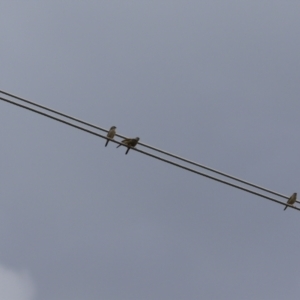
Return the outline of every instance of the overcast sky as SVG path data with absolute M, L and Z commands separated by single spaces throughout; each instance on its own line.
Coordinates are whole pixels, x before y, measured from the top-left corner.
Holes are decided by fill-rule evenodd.
M 299 126 L 300 98 L 300 1 L 219 1 L 20 1 L 2 0 L 0 4 L 0 25 L 1 55 L 0 89 L 26 98 L 105 128 L 115 125 L 120 134 L 130 137 L 138 136 L 146 143 L 289 196 L 294 192 L 300 192 L 299 160 L 300 146 Z M 111 142 L 106 149 L 104 140 L 1 101 L 0 106 L 1 165 L 0 214 L 0 299 L 5 300 L 190 300 L 206 299 L 259 300 L 299 299 L 300 263 L 300 212 L 266 200 L 153 159 L 134 151 L 125 156 L 125 148 L 118 148 Z

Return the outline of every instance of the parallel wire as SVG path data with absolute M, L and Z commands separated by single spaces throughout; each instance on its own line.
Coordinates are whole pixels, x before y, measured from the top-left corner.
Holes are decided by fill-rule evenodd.
M 140 142 L 139 141 L 139 145 L 143 146 L 150 149 L 166 155 L 177 159 L 196 166 L 217 174 L 218 174 L 236 181 L 255 188 L 269 193 L 283 198 L 288 199 L 289 197 L 285 195 L 276 192 L 265 188 L 244 180 L 238 178 L 217 170 L 203 165 L 187 159 L 171 153 Z M 0 89 L 0 93 L 4 94 L 11 97 L 32 105 L 43 109 L 64 117 L 77 122 L 88 126 L 102 131 L 107 132 L 108 130 L 95 125 L 84 121 L 74 117 L 52 109 L 34 102 L 1 90 Z M 127 138 L 126 137 L 117 133 L 116 136 L 123 138 Z M 299 201 L 296 202 L 300 203 Z
M 286 205 L 296 210 L 300 210 L 300 208 L 290 205 L 286 203 L 259 193 L 237 185 L 218 178 L 212 176 L 184 166 L 177 163 L 147 152 L 141 150 L 136 148 L 130 148 L 133 150 L 154 158 L 183 169 L 196 174 L 213 180 L 230 186 L 244 191 L 258 196 L 263 198 L 277 203 L 286 206 Z M 28 110 L 44 116 L 75 128 L 91 134 L 102 138 L 107 140 L 107 137 L 95 132 L 74 124 L 45 113 L 29 107 L 15 102 L 11 100 L 0 97 L 0 101 L 1 100 L 14 105 Z M 111 142 L 125 146 L 122 143 L 115 140 L 110 140 Z

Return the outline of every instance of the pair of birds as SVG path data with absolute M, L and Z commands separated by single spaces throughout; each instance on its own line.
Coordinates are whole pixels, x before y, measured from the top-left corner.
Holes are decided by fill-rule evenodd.
M 137 144 L 139 140 L 139 137 L 135 137 L 137 138 L 128 138 L 121 141 L 121 143 L 127 146 L 127 150 L 125 154 L 127 154 L 129 152 L 130 148 L 134 148 Z M 105 147 L 107 146 L 110 139 L 113 139 L 116 133 L 116 126 L 112 126 L 108 132 L 107 135 L 108 138 L 106 143 L 105 146 Z M 120 143 L 117 147 L 117 148 L 121 146 L 121 144 Z

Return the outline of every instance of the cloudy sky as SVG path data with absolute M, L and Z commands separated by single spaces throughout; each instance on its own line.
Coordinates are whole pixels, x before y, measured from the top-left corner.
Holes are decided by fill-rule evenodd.
M 287 195 L 300 191 L 299 168 L 300 56 L 300 1 L 198 1 L 17 1 L 5 0 L 0 3 L 1 70 L 0 75 L 0 89 L 29 99 L 105 128 L 116 125 L 120 134 L 130 137 L 139 136 L 143 142 Z M 110 143 L 106 149 L 104 140 L 1 101 L 0 106 L 1 164 L 0 215 L 0 300 L 156 300 L 207 299 L 260 300 L 299 299 L 300 263 L 299 212 L 246 193 L 153 159 L 134 151 L 125 156 L 125 149 Z

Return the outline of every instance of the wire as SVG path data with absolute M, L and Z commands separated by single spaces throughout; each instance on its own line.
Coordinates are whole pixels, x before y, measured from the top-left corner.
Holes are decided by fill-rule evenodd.
M 300 208 L 290 205 L 286 203 L 259 193 L 226 181 L 212 176 L 198 171 L 187 167 L 166 159 L 144 151 L 134 148 L 130 149 L 162 161 L 167 163 L 178 167 L 196 174 L 213 180 L 230 186 L 247 192 L 258 196 L 277 203 L 286 206 L 286 205 L 296 210 L 300 210 Z M 107 140 L 107 137 L 93 131 L 84 128 L 66 121 L 37 110 L 15 102 L 4 98 L 0 97 L 0 101 L 1 100 L 14 105 L 28 110 L 47 117 L 70 126 L 86 132 L 102 138 Z M 120 142 L 113 140 L 109 141 L 121 145 L 126 146 Z
M 177 159 L 196 166 L 212 172 L 223 176 L 244 184 L 255 188 L 269 193 L 283 198 L 288 199 L 289 197 L 285 195 L 276 192 L 265 188 L 244 180 L 238 178 L 217 170 L 195 162 L 179 156 L 171 153 L 140 142 L 139 141 L 139 145 L 143 146 L 150 149 L 166 155 Z M 64 117 L 69 119 L 102 131 L 107 132 L 109 131 L 96 125 L 84 121 L 74 117 L 70 116 L 58 111 L 39 104 L 32 101 L 27 100 L 23 98 L 4 91 L 0 90 L 0 94 L 1 93 L 19 100 L 35 106 L 57 114 Z M 115 135 L 122 138 L 126 138 L 125 136 L 118 134 Z

